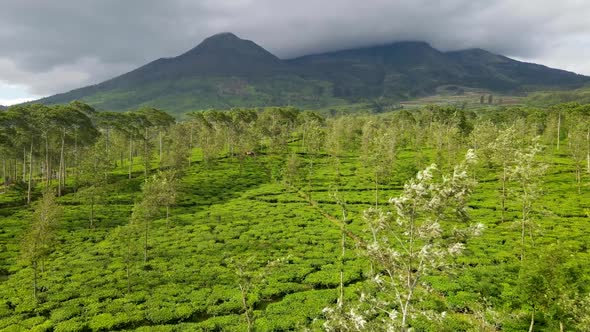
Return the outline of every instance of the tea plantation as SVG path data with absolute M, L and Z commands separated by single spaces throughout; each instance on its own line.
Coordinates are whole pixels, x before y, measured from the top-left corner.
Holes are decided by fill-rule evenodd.
M 380 269 L 366 249 L 373 239 L 363 212 L 374 206 L 396 213 L 390 198 L 404 194 L 404 184 L 431 163 L 438 163 L 441 175 L 450 176 L 469 148 L 474 148 L 479 163 L 468 171 L 468 178 L 478 182 L 465 205 L 469 220 L 443 219 L 443 238 L 448 238 L 456 225 L 484 225 L 481 235 L 463 238 L 464 252 L 445 261 L 445 268 L 436 267 L 423 274 L 415 290 L 409 324 L 413 331 L 527 331 L 534 317 L 534 331 L 590 330 L 588 309 L 590 286 L 590 175 L 583 168 L 578 183 L 568 135 L 563 137 L 558 151 L 550 134 L 542 134 L 540 151 L 534 161 L 547 166 L 542 175 L 536 178 L 535 196 L 514 176 L 507 181 L 505 212 L 501 212 L 502 166 L 467 134 L 452 144 L 429 142 L 437 129 L 408 129 L 409 138 L 399 138 L 394 158 L 385 163 L 386 174 L 379 179 L 371 158 L 365 157 L 361 126 L 344 140 L 356 147 L 334 152 L 329 136 L 337 120 L 327 121 L 325 144 L 313 153 L 307 149 L 302 128 L 290 133 L 286 149 L 276 152 L 268 148 L 258 149 L 244 158 L 227 150 L 210 159 L 201 146 L 191 148 L 191 164 L 179 172 L 176 199 L 170 207 L 168 221 L 163 207 L 145 232 L 147 258 L 144 262 L 143 232 L 129 233 L 128 227 L 146 180 L 141 156 L 135 156 L 129 177 L 127 159 L 110 170 L 102 194 L 93 207 L 81 198 L 90 187 L 82 186 L 76 189 L 72 177 L 66 181 L 64 193 L 55 199 L 63 211 L 48 255 L 39 262 L 36 298 L 33 293 L 34 270 L 22 256 L 22 247 L 37 205 L 26 205 L 26 189 L 16 184 L 4 187 L 0 199 L 0 331 L 319 331 L 331 328 L 326 308 L 338 308 L 341 301 L 352 308 L 375 289 L 375 272 Z M 375 330 L 387 314 L 375 312 L 334 330 Z M 389 121 L 389 115 L 352 119 L 360 123 Z M 33 189 L 33 200 L 41 200 L 44 186 L 40 178 Z M 157 152 L 153 151 L 150 174 L 157 174 Z M 94 211 L 92 228 L 88 223 L 91 207 Z M 344 289 L 340 300 L 341 269 Z M 441 142 L 458 132 L 440 136 Z M 523 207 L 522 196 L 531 198 Z M 376 160 L 387 158 L 377 152 Z M 483 123 L 483 116 L 472 122 Z

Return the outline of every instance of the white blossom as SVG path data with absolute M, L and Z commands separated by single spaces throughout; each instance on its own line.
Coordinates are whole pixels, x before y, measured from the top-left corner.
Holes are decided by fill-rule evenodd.
M 463 243 L 455 243 L 449 247 L 448 250 L 451 255 L 460 255 L 465 248 L 465 247 Z
M 355 328 L 359 330 L 364 328 L 364 326 L 366 323 L 365 319 L 360 315 L 355 312 L 354 309 L 351 309 L 349 313 L 349 315 L 355 327 Z

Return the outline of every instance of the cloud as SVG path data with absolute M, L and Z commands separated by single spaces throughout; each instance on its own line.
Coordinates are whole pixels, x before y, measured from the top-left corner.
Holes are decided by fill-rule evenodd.
M 423 40 L 444 51 L 475 47 L 527 60 L 532 60 L 578 72 L 590 74 L 585 55 L 590 54 L 590 22 L 586 17 L 590 10 L 590 2 L 582 0 L 542 1 L 500 0 L 446 0 L 439 2 L 428 0 L 367 0 L 363 1 L 353 0 L 237 0 L 229 1 L 207 0 L 90 0 L 86 1 L 72 0 L 3 0 L 0 15 L 0 80 L 29 87 L 30 93 L 44 95 L 60 92 L 98 82 L 125 72 L 157 58 L 177 55 L 195 46 L 207 36 L 223 31 L 231 31 L 243 38 L 252 40 L 284 59 L 306 54 L 405 40 Z
M 32 97 L 18 98 L 8 99 L 0 98 L 0 105 L 3 106 L 8 106 L 15 105 L 35 100 L 39 98 L 38 96 L 34 96 Z
M 25 102 L 31 100 L 38 99 L 39 96 L 30 95 L 27 91 L 27 87 L 18 85 L 11 84 L 7 84 L 0 81 L 0 105 L 4 106 L 8 106 Z

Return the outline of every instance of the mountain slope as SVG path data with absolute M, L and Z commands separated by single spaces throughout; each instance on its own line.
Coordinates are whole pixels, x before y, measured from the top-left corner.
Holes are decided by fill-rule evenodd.
M 102 83 L 38 100 L 47 104 L 65 103 L 77 99 L 82 100 L 100 109 L 125 110 L 145 106 L 159 107 L 174 112 L 181 112 L 198 109 L 281 105 L 290 105 L 321 107 L 347 102 L 383 98 L 399 100 L 432 94 L 438 86 L 455 85 L 486 89 L 498 92 L 524 91 L 545 88 L 563 88 L 578 87 L 590 81 L 589 77 L 534 64 L 525 63 L 478 49 L 442 53 L 423 42 L 400 42 L 384 45 L 305 56 L 288 60 L 281 60 L 253 42 L 241 39 L 230 33 L 222 33 L 208 38 L 196 47 L 177 57 L 159 59 L 135 70 Z
M 578 87 L 590 81 L 589 77 L 540 65 L 521 62 L 480 49 L 475 49 L 443 53 L 422 42 L 401 42 L 388 45 L 335 52 L 304 57 L 290 61 L 308 69 L 313 68 L 310 73 L 324 77 L 335 83 L 337 93 L 357 97 L 368 95 L 375 97 L 413 98 L 434 93 L 436 87 L 449 84 L 487 89 L 498 92 L 514 92 L 546 87 L 559 87 L 563 88 Z
M 443 53 L 422 42 L 400 42 L 389 45 L 342 51 L 304 57 L 289 61 L 305 69 L 309 76 L 328 80 L 334 83 L 336 95 L 350 98 L 377 97 L 384 96 L 404 99 L 408 97 L 432 93 L 436 87 L 442 84 L 448 84 L 449 80 L 460 75 L 463 70 Z

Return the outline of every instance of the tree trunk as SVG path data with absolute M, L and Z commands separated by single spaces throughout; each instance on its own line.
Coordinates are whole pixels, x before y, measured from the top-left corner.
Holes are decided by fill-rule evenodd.
M 128 178 L 131 179 L 132 177 L 133 158 L 132 152 L 133 150 L 133 141 L 131 137 L 129 139 L 129 163 L 128 174 Z
M 65 139 L 65 128 L 62 133 L 61 142 L 60 155 L 60 159 L 58 173 L 58 197 L 60 197 L 62 192 L 62 182 L 63 182 L 65 186 L 65 182 L 63 178 L 65 173 L 64 168 L 64 159 Z
M 307 153 L 307 148 L 305 144 L 305 140 L 307 132 L 307 127 L 305 124 L 303 128 L 302 139 L 302 153 Z
M 193 142 L 193 126 L 191 123 L 190 127 L 189 144 L 188 164 L 189 167 L 191 167 L 192 161 L 192 154 L 193 146 L 192 148 Z M 590 169 L 589 167 L 589 171 L 590 173 Z
M 30 205 L 31 201 L 32 182 L 33 164 L 33 142 L 31 141 L 30 151 L 29 156 L 29 161 L 30 163 L 29 168 L 29 172 L 27 194 L 27 205 Z
M 45 168 L 46 184 L 46 188 L 48 189 L 50 185 L 50 179 L 51 175 L 49 161 L 49 148 L 48 137 L 46 134 L 45 139 Z
M 378 179 L 377 170 L 375 170 L 375 207 L 378 208 Z
M 338 304 L 341 308 L 344 304 L 344 288 L 343 290 L 344 284 L 344 266 L 345 244 L 345 238 L 346 234 L 345 229 L 345 219 L 343 219 L 343 223 L 341 229 L 341 247 L 340 268 L 340 292 L 338 302 Z
M 106 156 L 109 163 L 110 165 L 110 154 L 109 150 L 110 134 L 110 126 L 107 126 L 106 131 L 105 144 Z
M 26 181 L 26 155 L 27 155 L 26 151 L 26 147 L 23 147 L 23 156 L 22 173 L 22 183 L 25 183 Z
M 169 205 L 166 205 L 166 226 L 168 229 L 169 225 Z
M 556 148 L 559 152 L 560 144 L 560 136 L 561 118 L 561 114 L 559 111 L 558 116 L 557 133 L 557 139 Z
M 163 139 L 161 129 L 159 132 L 159 164 L 160 168 L 162 168 L 162 164 L 163 150 Z
M 242 298 L 242 302 L 245 312 L 245 316 L 247 321 L 248 331 L 249 332 L 253 331 L 252 330 L 252 319 L 250 316 L 249 308 L 247 302 L 247 293 L 244 286 L 241 284 L 239 285 L 241 292 Z
M 402 308 L 402 315 L 401 330 L 402 332 L 406 332 L 408 331 L 407 326 L 408 308 L 407 306 L 408 302 L 406 302 Z
M 74 154 L 74 161 L 73 166 L 77 174 L 78 160 L 78 142 L 77 144 L 78 138 L 78 133 L 76 128 L 75 134 Z M 66 167 L 64 167 L 64 187 L 65 185 L 65 177 Z M 64 158 L 64 162 L 65 164 L 65 160 Z
M 126 269 L 127 287 L 127 291 L 129 294 L 131 288 L 130 281 L 130 273 L 131 253 L 131 243 L 128 232 L 125 235 L 125 239 L 127 248 L 125 261 L 126 265 Z
M 145 130 L 144 147 L 144 164 L 145 162 L 144 169 L 144 175 L 146 179 L 148 175 L 149 159 L 150 159 L 148 156 L 148 130 L 146 126 Z
M 33 293 L 35 301 L 39 300 L 38 299 L 37 294 L 37 261 L 34 261 L 33 264 L 34 275 L 33 282 Z
M 533 305 L 533 308 L 531 316 L 531 320 L 528 332 L 533 332 L 535 319 L 535 309 Z
M 590 175 L 590 128 L 587 132 L 587 138 L 586 136 L 587 142 L 587 173 L 589 173 Z
M 146 219 L 145 223 L 145 227 L 144 242 L 144 263 L 147 263 L 148 255 L 148 235 L 149 223 Z
M 7 178 L 6 160 L 7 159 L 3 158 L 3 179 L 2 179 L 5 189 L 4 187 L 5 192 L 8 185 Z
M 130 291 L 130 269 L 129 262 L 127 262 L 126 267 L 126 272 L 127 284 L 127 288 L 128 294 Z
M 525 251 L 525 233 L 526 213 L 526 204 L 525 199 L 527 198 L 523 198 L 522 214 L 521 225 L 521 254 L 520 259 L 521 263 L 524 259 Z
M 91 197 L 91 204 L 90 221 L 90 228 L 93 228 L 94 213 L 95 199 L 94 195 L 95 196 L 94 192 L 92 192 Z M 94 191 L 95 189 L 96 188 L 91 189 Z
M 313 168 L 314 164 L 313 163 L 313 156 L 310 156 L 310 169 L 308 179 L 309 193 L 308 193 L 310 205 L 312 201 L 312 192 L 313 188 L 312 186 Z
M 581 169 L 581 165 L 579 165 L 576 161 L 576 176 L 577 190 L 578 194 L 581 194 L 581 175 L 582 171 Z
M 504 162 L 503 168 L 502 185 L 501 204 L 501 218 L 502 224 L 505 220 L 505 210 L 506 192 L 507 172 L 506 167 L 507 169 L 507 166 Z

